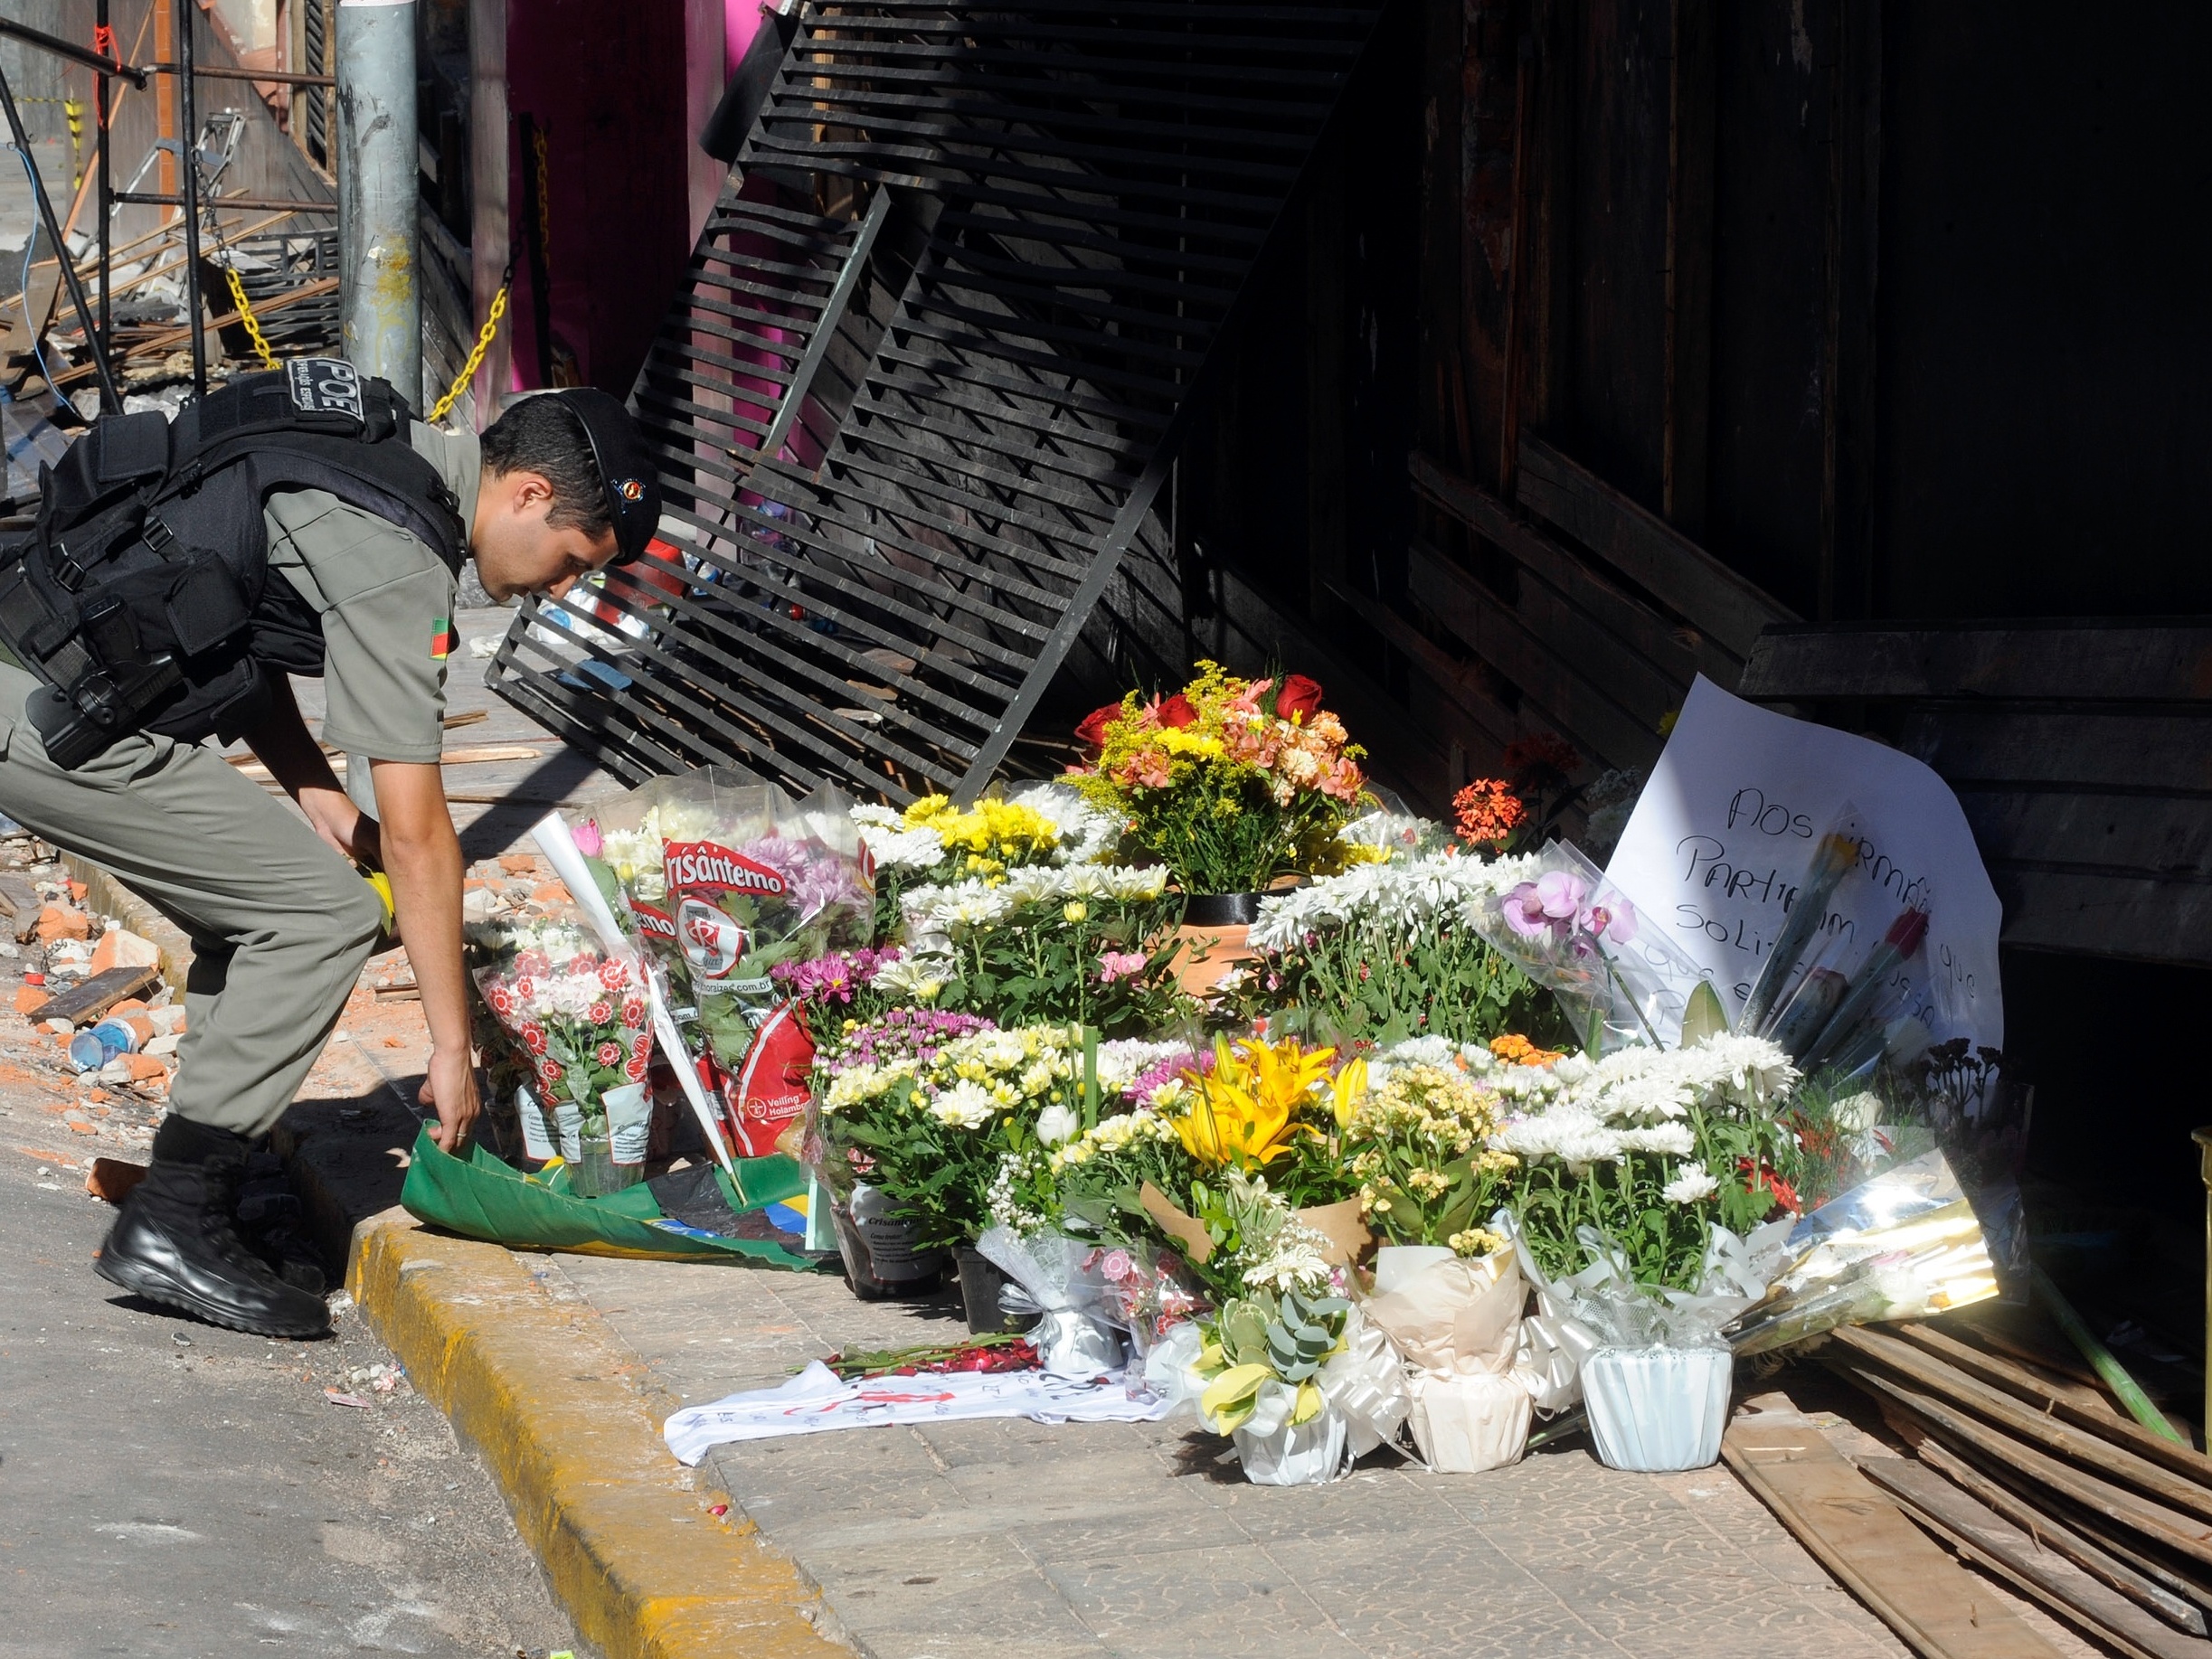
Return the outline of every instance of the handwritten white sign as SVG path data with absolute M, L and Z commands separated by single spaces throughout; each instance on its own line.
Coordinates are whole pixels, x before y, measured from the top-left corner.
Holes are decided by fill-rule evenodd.
M 1639 909 L 1645 925 L 1669 938 L 1715 986 L 1732 1018 L 1738 1013 L 1793 902 L 1817 845 L 1847 805 L 1857 807 L 1858 862 L 1830 899 L 1822 928 L 1851 968 L 1909 905 L 1927 905 L 1931 914 L 1924 951 L 1905 966 L 1906 1011 L 1920 1017 L 1939 1040 L 1965 1035 L 1978 1044 L 2001 1048 L 2004 1029 L 1997 951 L 2002 911 L 1954 793 L 1924 764 L 1871 740 L 1777 714 L 1735 697 L 1702 677 L 1697 681 L 1606 872 Z

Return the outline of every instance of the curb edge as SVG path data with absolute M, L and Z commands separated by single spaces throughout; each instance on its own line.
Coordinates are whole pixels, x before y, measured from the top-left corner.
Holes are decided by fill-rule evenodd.
M 365 1220 L 354 1231 L 346 1286 L 373 1327 L 401 1361 L 412 1385 L 444 1412 L 458 1437 L 478 1452 L 498 1483 L 516 1524 L 583 1639 L 612 1659 L 811 1659 L 850 1658 L 816 1628 L 820 1595 L 733 1509 L 728 1521 L 709 1513 L 707 1487 L 670 1456 L 631 1376 L 641 1363 L 595 1324 L 596 1315 L 558 1304 L 506 1248 L 424 1231 L 401 1215 Z

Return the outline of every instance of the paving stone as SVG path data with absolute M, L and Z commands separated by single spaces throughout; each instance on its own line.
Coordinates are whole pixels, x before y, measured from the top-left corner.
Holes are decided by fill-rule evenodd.
M 1218 1460 L 1225 1444 L 1186 1421 L 1148 1425 L 1046 1425 L 994 1420 L 865 1429 L 719 1447 L 702 1471 L 822 1588 L 833 1621 L 867 1659 L 1902 1659 L 1905 1648 L 1820 1569 L 1725 1469 L 1640 1476 L 1605 1469 L 1577 1442 L 1479 1476 L 1438 1475 L 1387 1453 L 1367 1459 L 1350 1479 L 1317 1488 L 1263 1489 Z M 549 1289 L 588 1305 L 645 1360 L 648 1384 L 666 1398 L 703 1403 L 740 1389 L 772 1386 L 827 1353 L 949 1341 L 965 1330 L 950 1296 L 918 1303 L 865 1303 L 827 1275 L 557 1257 L 543 1269 Z M 2091 1651 L 2029 1608 L 2024 1615 L 2069 1655 Z

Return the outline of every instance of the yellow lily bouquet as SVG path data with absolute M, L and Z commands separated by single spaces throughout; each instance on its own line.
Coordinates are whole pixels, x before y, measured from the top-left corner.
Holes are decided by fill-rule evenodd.
M 1360 1454 L 1396 1434 L 1407 1402 L 1397 1362 L 1347 1296 L 1352 1266 L 1368 1240 L 1338 1142 L 1366 1091 L 1365 1061 L 1338 1067 L 1336 1051 L 1249 1038 L 1218 1041 L 1210 1070 L 1190 1072 L 1168 1120 L 1195 1170 L 1186 1212 L 1149 1184 L 1142 1194 L 1146 1213 L 1177 1244 L 1215 1302 L 1215 1311 L 1202 1322 L 1189 1376 L 1206 1428 L 1233 1437 L 1248 1478 L 1262 1484 L 1300 1484 L 1336 1477 Z M 1292 1197 L 1335 1201 L 1297 1209 Z

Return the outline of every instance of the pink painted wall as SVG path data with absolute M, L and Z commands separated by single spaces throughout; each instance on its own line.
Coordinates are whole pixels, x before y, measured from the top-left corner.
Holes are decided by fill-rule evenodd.
M 550 207 L 549 264 L 552 334 L 575 353 L 582 382 L 626 396 L 663 314 L 681 282 L 695 238 L 721 170 L 696 167 L 696 124 L 719 95 L 727 56 L 723 13 L 738 0 L 508 0 L 506 55 L 508 106 L 517 118 L 527 113 L 549 129 Z M 522 149 L 517 121 L 508 193 L 515 260 L 514 389 L 541 385 L 522 168 L 534 165 Z
M 761 25 L 763 6 L 761 0 L 723 0 L 723 23 L 725 41 L 725 73 L 733 73 Z

